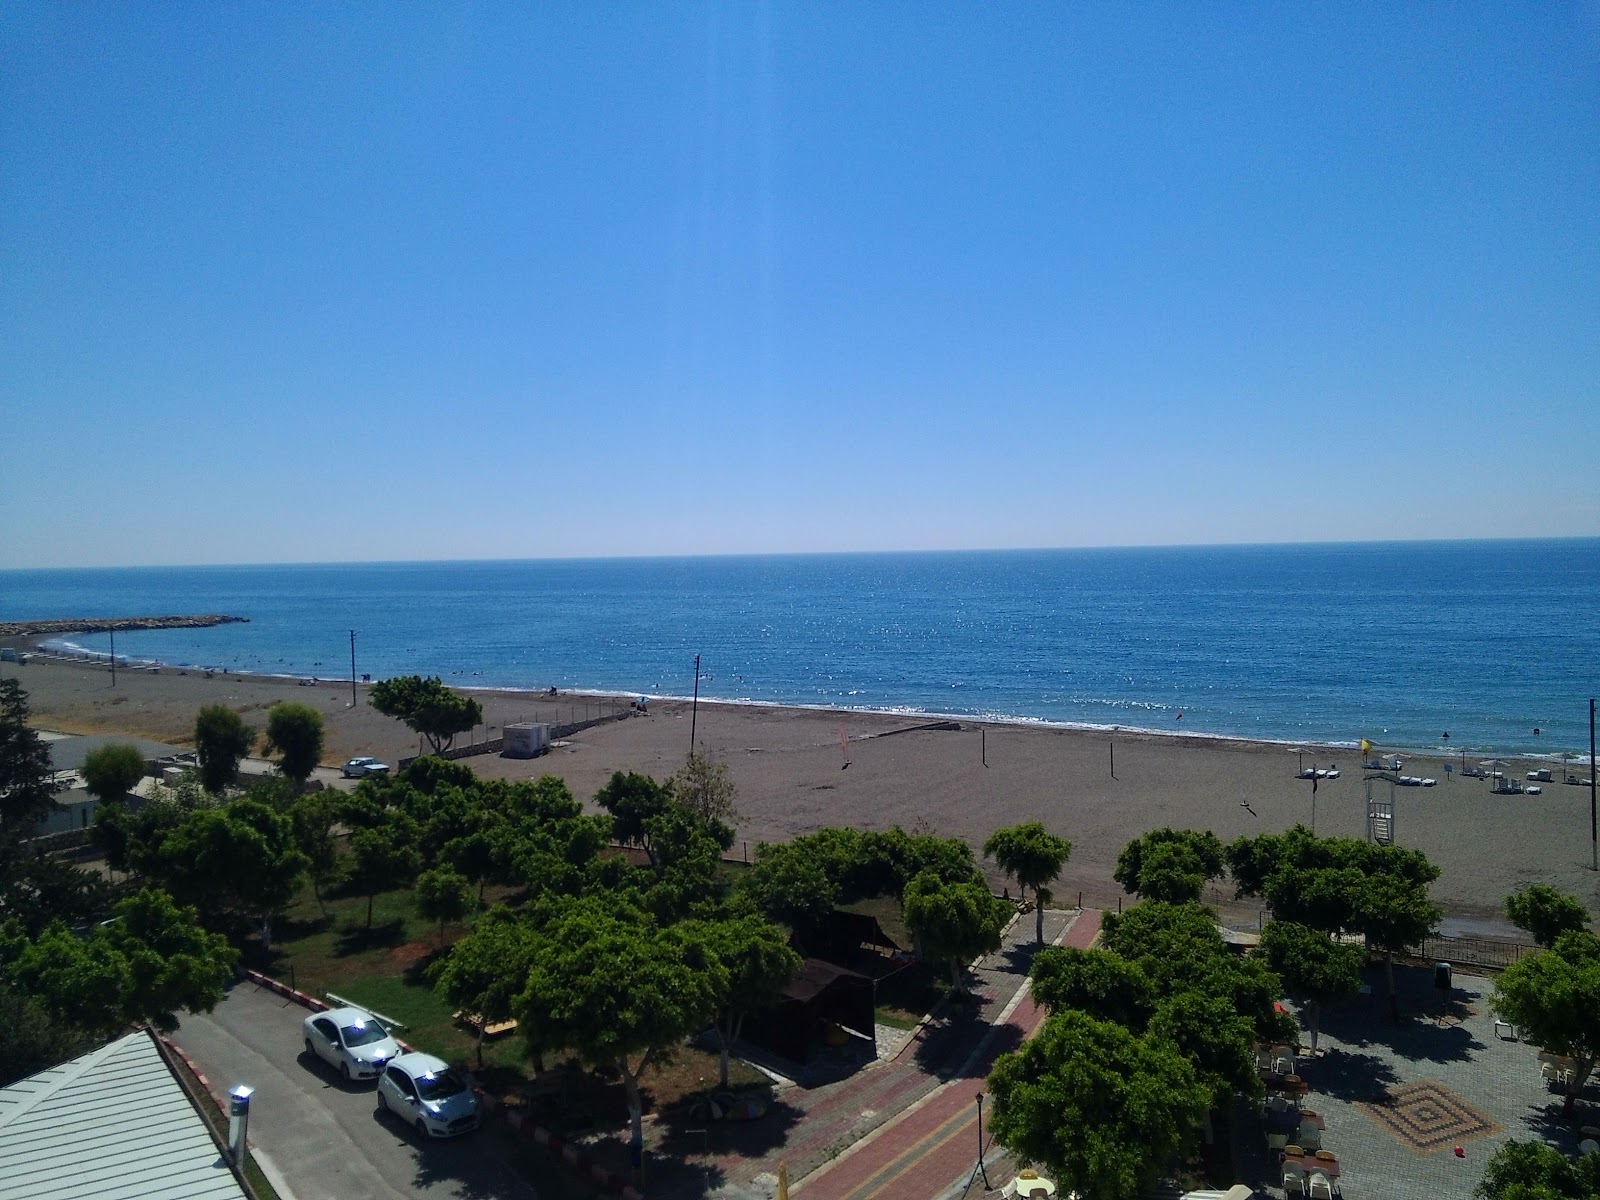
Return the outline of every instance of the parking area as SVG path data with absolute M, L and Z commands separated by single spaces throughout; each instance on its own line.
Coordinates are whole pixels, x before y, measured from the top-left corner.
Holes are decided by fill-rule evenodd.
M 507 1200 L 566 1200 L 591 1194 L 553 1161 L 544 1161 L 490 1121 L 482 1130 L 457 1139 L 422 1142 L 414 1130 L 377 1108 L 373 1083 L 344 1084 L 336 1071 L 304 1050 L 302 1024 L 307 1010 L 251 983 L 238 983 L 211 1015 L 185 1014 L 175 1038 L 219 1091 L 243 1082 L 256 1088 L 251 1110 L 251 1140 L 297 1200 L 391 1200 L 402 1197 L 503 1197 Z

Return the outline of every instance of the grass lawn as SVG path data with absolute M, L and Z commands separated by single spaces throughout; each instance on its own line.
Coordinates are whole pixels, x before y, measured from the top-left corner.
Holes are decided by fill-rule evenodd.
M 440 953 L 438 925 L 418 918 L 409 888 L 382 893 L 373 898 L 371 927 L 367 926 L 367 897 L 341 895 L 326 898 L 326 917 L 308 888 L 275 926 L 272 953 L 264 957 L 256 944 L 246 950 L 246 964 L 322 999 L 331 992 L 399 1023 L 398 1035 L 418 1048 L 476 1071 L 476 1034 L 454 1021 L 451 1007 L 432 989 L 423 972 Z M 484 1070 L 478 1073 L 486 1089 L 503 1096 L 550 1089 L 549 1075 L 558 1075 L 562 1098 L 558 1114 L 571 1129 L 620 1121 L 626 1111 L 621 1084 L 601 1081 L 596 1087 L 552 1071 L 537 1082 L 521 1038 L 513 1034 L 484 1042 Z M 643 1080 L 647 1113 L 672 1107 L 718 1085 L 718 1056 L 696 1047 L 682 1047 L 669 1063 L 652 1068 Z M 736 1059 L 730 1065 L 731 1087 L 766 1086 L 766 1076 Z M 470 932 L 466 926 L 446 925 L 445 947 Z M 491 891 L 485 901 L 496 902 L 516 893 Z

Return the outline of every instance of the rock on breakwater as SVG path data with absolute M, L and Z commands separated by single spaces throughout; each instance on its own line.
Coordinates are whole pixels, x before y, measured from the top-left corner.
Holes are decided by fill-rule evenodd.
M 47 637 L 76 633 L 183 628 L 203 628 L 232 623 L 248 623 L 249 617 L 215 614 L 196 615 L 60 619 L 0 622 L 0 637 Z

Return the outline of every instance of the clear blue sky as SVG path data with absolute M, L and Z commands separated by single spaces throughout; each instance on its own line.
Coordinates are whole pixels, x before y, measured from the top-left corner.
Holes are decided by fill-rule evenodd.
M 7 4 L 0 23 L 0 566 L 295 561 L 1600 534 L 1600 5 L 1229 5 L 587 4 Z

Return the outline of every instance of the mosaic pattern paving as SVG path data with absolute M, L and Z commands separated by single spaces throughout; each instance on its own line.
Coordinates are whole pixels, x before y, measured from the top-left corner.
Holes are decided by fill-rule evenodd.
M 1381 1101 L 1357 1103 L 1357 1107 L 1382 1126 L 1404 1145 L 1421 1154 L 1430 1154 L 1447 1147 L 1500 1132 L 1503 1126 L 1436 1080 L 1422 1080 L 1390 1090 Z

